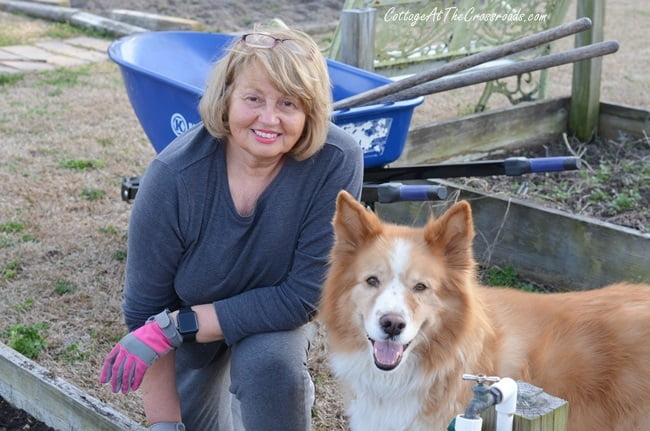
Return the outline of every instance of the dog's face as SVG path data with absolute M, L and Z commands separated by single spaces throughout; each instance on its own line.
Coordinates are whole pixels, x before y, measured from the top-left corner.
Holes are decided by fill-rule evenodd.
M 334 219 L 335 243 L 331 256 L 331 265 L 321 304 L 321 315 L 330 331 L 336 334 L 329 339 L 339 344 L 333 348 L 340 351 L 366 349 L 372 357 L 376 367 L 382 370 L 394 370 L 409 355 L 422 349 L 445 348 L 445 340 L 435 340 L 443 320 L 447 327 L 455 322 L 464 310 L 465 293 L 462 287 L 466 278 L 472 275 L 471 241 L 473 234 L 469 205 L 463 202 L 455 205 L 438 220 L 431 219 L 424 228 L 413 228 L 382 223 L 375 214 L 368 211 L 345 192 L 341 192 L 337 201 L 337 211 Z M 432 340 L 440 345 L 431 346 Z

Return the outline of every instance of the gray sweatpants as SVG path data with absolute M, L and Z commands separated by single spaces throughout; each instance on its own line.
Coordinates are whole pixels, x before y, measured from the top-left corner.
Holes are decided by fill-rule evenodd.
M 223 343 L 181 345 L 176 354 L 177 385 L 181 403 L 182 417 L 188 431 L 303 431 L 311 429 L 311 410 L 314 400 L 314 387 L 309 375 L 306 363 L 310 341 L 315 331 L 312 323 L 295 330 L 257 334 L 246 338 L 229 348 Z

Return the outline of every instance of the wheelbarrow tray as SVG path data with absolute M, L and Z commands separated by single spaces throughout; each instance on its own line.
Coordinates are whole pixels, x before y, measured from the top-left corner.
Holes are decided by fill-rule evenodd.
M 209 33 L 189 31 L 141 32 L 112 42 L 108 51 L 109 57 L 120 67 L 129 99 L 139 121 L 156 152 L 160 152 L 175 138 L 200 121 L 198 103 L 204 91 L 207 77 L 215 61 L 222 57 L 236 36 L 227 34 Z M 372 105 L 335 111 L 331 114 L 333 122 L 351 134 L 363 148 L 365 168 L 381 167 L 399 158 L 403 150 L 414 108 L 423 102 L 423 97 L 393 103 Z M 391 82 L 388 78 L 332 60 L 327 60 L 334 102 Z

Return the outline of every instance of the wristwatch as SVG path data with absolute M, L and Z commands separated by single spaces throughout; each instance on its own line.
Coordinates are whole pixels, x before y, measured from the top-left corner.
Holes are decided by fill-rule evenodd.
M 177 328 L 183 339 L 183 342 L 195 342 L 196 338 L 196 334 L 199 328 L 198 325 L 198 320 L 195 312 L 188 306 L 183 306 L 185 307 L 181 307 L 177 316 Z

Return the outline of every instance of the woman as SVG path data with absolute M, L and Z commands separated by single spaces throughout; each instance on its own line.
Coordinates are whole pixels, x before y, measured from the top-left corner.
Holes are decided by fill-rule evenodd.
M 131 215 L 123 309 L 129 332 L 115 347 L 106 360 L 99 381 L 112 383 L 113 392 L 136 390 L 142 381 L 145 413 L 154 430 L 184 430 L 200 431 L 213 430 L 309 430 L 313 387 L 306 366 L 312 316 L 319 297 L 332 239 L 331 221 L 337 193 L 344 188 L 358 197 L 361 191 L 363 155 L 359 145 L 329 121 L 331 91 L 326 64 L 315 43 L 306 34 L 284 28 L 241 36 L 215 67 L 199 107 L 202 122 L 162 150 L 143 176 Z

